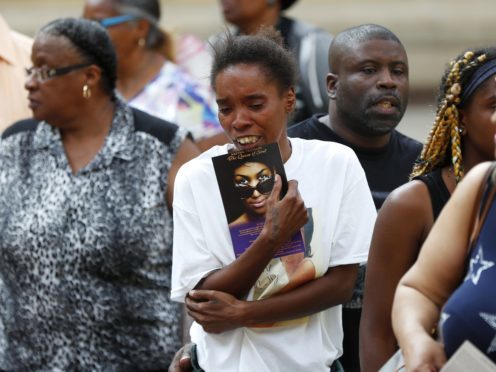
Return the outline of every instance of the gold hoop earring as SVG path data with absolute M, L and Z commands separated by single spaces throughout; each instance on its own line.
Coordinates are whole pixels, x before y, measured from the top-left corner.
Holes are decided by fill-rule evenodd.
M 138 46 L 141 47 L 145 47 L 146 43 L 145 37 L 144 39 L 143 37 L 139 39 L 138 42 Z
M 83 91 L 82 92 L 83 98 L 88 99 L 91 97 L 91 90 L 86 83 L 83 87 Z

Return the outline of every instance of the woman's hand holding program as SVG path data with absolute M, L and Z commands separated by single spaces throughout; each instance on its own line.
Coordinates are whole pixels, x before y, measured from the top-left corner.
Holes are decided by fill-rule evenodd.
M 280 196 L 282 185 L 281 177 L 276 175 L 274 186 L 267 203 L 267 209 L 264 227 L 261 233 L 266 235 L 274 248 L 274 253 L 284 243 L 290 240 L 293 235 L 305 225 L 308 220 L 308 213 L 303 200 L 298 190 L 298 183 L 295 179 L 288 182 L 288 189 L 286 195 L 280 200 Z
M 446 362 L 446 357 L 443 346 L 442 344 L 435 340 L 427 333 L 422 333 L 424 334 L 412 337 L 407 344 L 402 347 L 405 359 L 406 367 L 406 371 L 419 372 L 430 372 L 439 371 Z

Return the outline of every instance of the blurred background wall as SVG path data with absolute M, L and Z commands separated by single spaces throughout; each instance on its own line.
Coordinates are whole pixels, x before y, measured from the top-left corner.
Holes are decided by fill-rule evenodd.
M 411 91 L 409 108 L 399 128 L 402 132 L 423 141 L 426 137 L 432 123 L 435 109 L 435 97 L 439 80 L 448 61 L 468 47 L 472 47 L 496 44 L 496 0 L 306 0 L 299 0 L 286 14 L 317 25 L 335 34 L 345 28 L 364 23 L 378 23 L 391 29 L 402 41 L 407 51 L 410 64 L 410 79 Z M 217 0 L 162 0 L 162 25 L 178 33 L 189 32 L 205 39 L 211 34 L 223 30 L 224 27 Z M 55 18 L 63 16 L 78 16 L 81 12 L 83 0 L 0 0 L 0 11 L 12 28 L 32 36 L 40 26 Z

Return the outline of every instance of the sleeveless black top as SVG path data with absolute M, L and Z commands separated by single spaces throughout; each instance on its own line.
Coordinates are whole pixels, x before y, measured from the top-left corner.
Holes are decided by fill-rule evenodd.
M 447 202 L 451 195 L 444 182 L 442 178 L 441 172 L 441 168 L 432 171 L 424 175 L 419 176 L 415 178 L 425 183 L 428 189 L 430 195 L 432 208 L 433 212 L 434 220 L 435 221 L 439 215 L 442 209 Z

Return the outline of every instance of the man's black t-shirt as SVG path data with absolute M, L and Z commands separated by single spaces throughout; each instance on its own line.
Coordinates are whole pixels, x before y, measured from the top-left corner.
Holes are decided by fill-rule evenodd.
M 325 114 L 315 115 L 297 124 L 287 129 L 289 137 L 297 137 L 307 139 L 315 139 L 340 143 L 352 148 L 355 152 L 365 172 L 368 183 L 371 190 L 376 208 L 379 209 L 390 192 L 408 181 L 408 177 L 412 170 L 414 162 L 419 155 L 422 148 L 422 144 L 415 140 L 406 136 L 395 130 L 392 131 L 390 142 L 384 148 L 376 150 L 367 150 L 361 149 L 340 137 L 327 126 L 318 120 Z
M 379 209 L 390 192 L 396 188 L 407 182 L 415 161 L 421 152 L 422 144 L 394 130 L 391 133 L 391 140 L 384 148 L 376 150 L 364 150 L 348 142 L 340 137 L 325 124 L 318 120 L 326 114 L 318 114 L 288 128 L 288 136 L 302 138 L 336 142 L 352 148 L 356 154 L 364 170 L 372 194 L 376 209 Z M 344 332 L 343 349 L 344 354 L 339 360 L 345 371 L 350 372 L 360 371 L 359 358 L 359 329 L 365 272 L 365 267 L 361 266 L 359 272 L 352 300 L 344 305 L 343 312 L 343 328 Z

